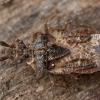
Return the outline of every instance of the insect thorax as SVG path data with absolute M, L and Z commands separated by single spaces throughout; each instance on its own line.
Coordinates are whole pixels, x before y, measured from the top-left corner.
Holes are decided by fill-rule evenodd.
M 34 40 L 30 45 L 31 52 L 31 56 L 34 57 L 35 60 L 34 61 L 35 67 L 36 65 L 36 70 L 39 71 L 43 71 L 43 69 L 46 69 L 47 63 L 47 46 L 46 35 L 44 34 L 37 34 Z

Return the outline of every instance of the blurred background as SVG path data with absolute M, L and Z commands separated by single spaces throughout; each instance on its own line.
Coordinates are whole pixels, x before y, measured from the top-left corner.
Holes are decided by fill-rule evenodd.
M 26 44 L 35 32 L 44 32 L 44 22 L 48 19 L 55 14 L 56 10 L 58 12 L 57 16 L 52 20 L 51 20 L 49 24 L 49 28 L 60 28 L 64 27 L 65 23 L 66 22 L 71 21 L 77 24 L 81 24 L 91 26 L 95 31 L 96 29 L 99 33 L 100 31 L 100 0 L 7 0 L 0 0 L 0 41 L 2 40 L 8 43 L 12 43 L 16 37 L 17 38 L 22 39 Z M 100 100 L 100 72 L 89 75 L 81 75 L 79 80 L 75 80 L 74 78 L 69 75 L 55 75 L 56 80 L 58 83 L 66 85 L 69 88 L 65 89 L 60 87 L 57 87 L 51 86 L 50 81 L 48 75 L 46 75 L 37 82 L 36 79 L 36 75 L 34 71 L 33 71 L 31 67 L 24 63 L 21 64 L 16 67 L 15 65 L 11 64 L 13 62 L 7 61 L 3 61 L 5 62 L 0 62 L 0 100 Z M 0 57 L 4 52 L 4 48 L 0 46 Z

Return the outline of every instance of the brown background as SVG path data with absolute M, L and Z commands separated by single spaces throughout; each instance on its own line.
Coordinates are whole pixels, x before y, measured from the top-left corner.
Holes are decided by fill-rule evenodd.
M 7 43 L 11 43 L 17 36 L 19 39 L 23 39 L 26 43 L 32 35 L 33 34 L 38 31 L 43 32 L 44 32 L 44 22 L 54 14 L 57 9 L 58 13 L 57 17 L 50 22 L 49 26 L 53 28 L 59 27 L 63 27 L 67 21 L 72 21 L 78 24 L 83 24 L 91 26 L 96 30 L 98 30 L 99 33 L 100 31 L 100 0 L 12 0 L 13 1 L 7 4 L 1 5 L 0 6 L 0 40 L 6 41 Z M 60 75 L 55 75 L 56 79 L 59 84 L 64 84 L 69 88 L 65 89 L 60 87 L 57 87 L 51 86 L 48 75 L 46 75 L 38 81 L 36 81 L 36 75 L 32 68 L 26 64 L 25 63 L 25 62 L 17 66 L 17 67 L 9 61 L 4 61 L 6 62 L 0 62 L 0 100 L 100 100 L 100 72 L 95 73 L 90 75 L 81 75 L 79 80 L 75 80 L 74 78 L 69 75 L 64 75 L 66 76 Z M 4 52 L 4 48 L 0 46 L 0 56 L 2 56 Z

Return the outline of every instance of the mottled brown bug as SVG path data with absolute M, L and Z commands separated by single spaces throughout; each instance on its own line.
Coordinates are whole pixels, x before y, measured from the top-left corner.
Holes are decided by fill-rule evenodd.
M 0 61 L 2 61 L 8 59 L 14 59 L 18 61 L 19 63 L 28 58 L 31 60 L 26 62 L 28 63 L 27 64 L 31 66 L 36 72 L 40 72 L 47 71 L 48 73 L 57 74 L 90 74 L 94 72 L 100 71 L 100 34 L 99 34 L 95 32 L 90 28 L 86 26 L 82 26 L 79 28 L 72 30 L 68 30 L 67 27 L 70 24 L 74 25 L 72 22 L 66 23 L 65 27 L 60 29 L 61 28 L 55 29 L 48 29 L 48 25 L 47 22 L 49 21 L 46 21 L 44 25 L 45 27 L 45 33 L 38 32 L 34 34 L 33 35 L 31 42 L 27 45 L 24 44 L 22 40 L 16 39 L 14 44 L 12 44 L 10 45 L 2 41 L 1 40 L 0 45 L 4 46 L 9 47 L 7 50 L 7 56 L 1 57 L 0 56 Z

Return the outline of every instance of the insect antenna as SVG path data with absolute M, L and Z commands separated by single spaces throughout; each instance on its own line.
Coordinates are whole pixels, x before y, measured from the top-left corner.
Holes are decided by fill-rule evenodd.
M 0 57 L 0 61 L 3 61 L 7 59 L 12 58 L 10 57 L 6 55 L 7 56 Z
M 3 41 L 0 41 L 0 45 L 6 47 L 10 48 L 14 48 L 14 46 L 12 45 L 10 45 Z M 3 61 L 7 59 L 11 59 L 13 57 L 6 55 L 1 57 L 0 56 L 0 61 Z
M 0 41 L 0 45 L 3 46 L 11 48 L 15 48 L 14 47 L 13 45 L 10 45 L 3 41 Z

